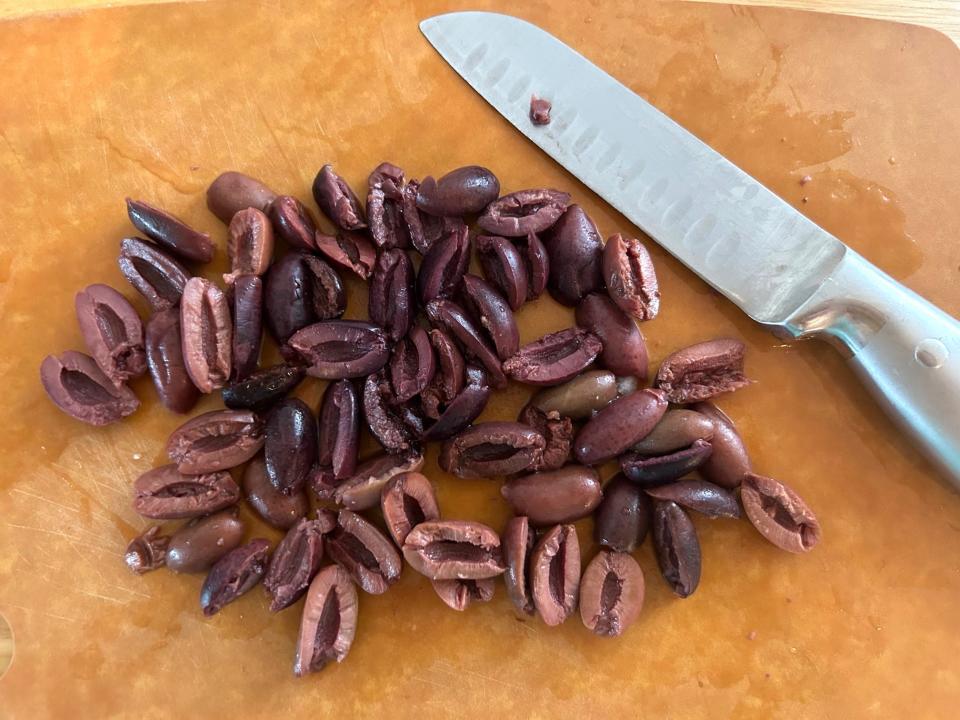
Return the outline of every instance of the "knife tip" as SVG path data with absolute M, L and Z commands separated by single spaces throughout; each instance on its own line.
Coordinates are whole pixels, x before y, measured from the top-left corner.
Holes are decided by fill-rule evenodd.
M 430 16 L 419 23 L 419 28 L 424 37 L 435 47 L 438 39 L 442 36 L 443 21 L 444 14 Z

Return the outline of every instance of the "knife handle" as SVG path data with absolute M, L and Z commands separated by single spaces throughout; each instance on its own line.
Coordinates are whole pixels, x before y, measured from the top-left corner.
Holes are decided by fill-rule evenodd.
M 808 301 L 783 326 L 792 337 L 817 337 L 831 340 L 848 351 L 852 368 L 890 416 L 913 436 L 916 442 L 943 471 L 956 488 L 960 490 L 960 322 L 896 281 L 849 248 L 839 264 Z

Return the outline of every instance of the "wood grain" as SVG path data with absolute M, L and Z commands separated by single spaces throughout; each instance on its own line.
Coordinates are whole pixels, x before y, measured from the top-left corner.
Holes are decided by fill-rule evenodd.
M 747 0 L 736 4 L 797 9 L 864 17 L 927 26 L 944 32 L 960 45 L 960 0 Z M 18 17 L 31 14 L 121 5 L 155 4 L 158 0 L 0 0 L 0 18 Z M 698 0 L 698 1 L 724 4 L 727 0 Z

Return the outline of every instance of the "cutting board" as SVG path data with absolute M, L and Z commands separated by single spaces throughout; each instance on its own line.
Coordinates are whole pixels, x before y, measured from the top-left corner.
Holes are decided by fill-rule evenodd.
M 960 500 L 883 417 L 832 349 L 817 343 L 785 345 L 759 329 L 651 242 L 664 296 L 661 316 L 643 326 L 653 363 L 684 344 L 720 335 L 744 338 L 752 386 L 719 401 L 741 428 L 757 470 L 788 482 L 814 507 L 824 527 L 823 543 L 804 558 L 781 553 L 744 522 L 695 520 L 704 552 L 702 586 L 689 600 L 675 599 L 659 576 L 649 543 L 635 553 L 648 579 L 642 618 L 620 639 L 596 639 L 574 618 L 555 630 L 515 613 L 500 586 L 493 601 L 458 614 L 441 605 L 426 580 L 408 569 L 387 595 L 361 597 L 358 637 L 346 662 L 299 681 L 290 673 L 300 605 L 273 617 L 259 588 L 210 620 L 198 612 L 199 577 L 160 572 L 134 578 L 122 564 L 122 549 L 146 525 L 130 508 L 130 483 L 163 459 L 163 441 L 182 420 L 158 406 L 146 378 L 133 385 L 144 406 L 124 423 L 98 431 L 59 414 L 41 392 L 37 369 L 44 354 L 82 346 L 72 310 L 74 292 L 92 282 L 108 282 L 134 298 L 115 265 L 118 241 L 128 233 L 123 197 L 148 198 L 214 234 L 221 247 L 210 278 L 224 269 L 224 228 L 204 209 L 204 188 L 222 169 L 240 169 L 308 202 L 310 182 L 319 166 L 330 161 L 359 189 L 376 163 L 389 158 L 416 178 L 473 162 L 492 167 L 507 190 L 546 185 L 570 190 L 607 234 L 638 231 L 516 133 L 446 67 L 417 31 L 418 20 L 462 3 L 401 0 L 369 3 L 239 2 L 124 8 L 0 24 L 0 233 L 0 385 L 3 389 L 0 488 L 0 611 L 12 625 L 16 655 L 0 686 L 0 716 L 20 719 L 73 717 L 432 717 L 939 718 L 954 716 L 960 695 L 956 648 L 960 627 Z M 606 3 L 469 2 L 534 20 L 587 55 L 874 262 L 954 315 L 960 314 L 957 181 L 960 159 L 960 55 L 946 37 L 915 27 L 801 13 L 718 6 L 639 4 L 632 0 Z M 427 467 L 446 518 L 471 518 L 500 527 L 508 515 L 496 480 L 459 481 L 440 472 L 431 453 Z M 572 323 L 571 313 L 542 298 L 519 313 L 523 341 Z M 513 418 L 529 393 L 515 386 L 488 407 L 484 418 Z M 363 315 L 364 288 L 350 280 L 349 317 Z M 592 554 L 589 520 L 578 524 L 587 560 Z M 323 385 L 311 380 L 299 392 L 315 404 Z M 280 537 L 248 516 L 251 536 Z

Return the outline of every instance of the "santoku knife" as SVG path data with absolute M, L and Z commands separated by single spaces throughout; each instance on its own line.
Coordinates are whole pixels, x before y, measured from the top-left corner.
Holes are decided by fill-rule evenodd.
M 423 20 L 419 28 L 447 62 L 499 112 L 532 141 L 756 321 L 783 337 L 828 339 L 847 353 L 851 366 L 893 418 L 905 428 L 960 488 L 960 323 L 884 273 L 598 67 L 548 33 L 525 21 L 491 12 L 457 12 Z M 551 100 L 555 119 L 547 126 L 534 126 L 529 119 L 531 93 Z

